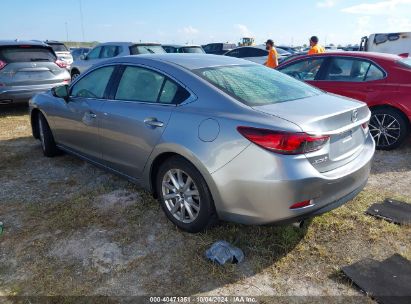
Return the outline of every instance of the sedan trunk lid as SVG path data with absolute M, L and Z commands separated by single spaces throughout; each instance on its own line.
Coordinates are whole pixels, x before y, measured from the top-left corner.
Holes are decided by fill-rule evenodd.
M 358 101 L 330 94 L 321 94 L 316 96 L 279 103 L 253 107 L 255 110 L 287 120 L 299 126 L 303 132 L 312 135 L 328 135 L 330 138 L 328 143 L 325 147 L 318 151 L 306 154 L 311 163 L 321 172 L 330 171 L 346 164 L 361 153 L 368 134 L 368 129 L 367 124 L 370 118 L 370 112 L 366 104 Z

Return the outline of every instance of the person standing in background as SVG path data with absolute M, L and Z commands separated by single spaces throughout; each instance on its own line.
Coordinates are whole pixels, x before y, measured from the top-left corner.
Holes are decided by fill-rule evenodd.
M 264 65 L 270 68 L 276 68 L 278 65 L 278 54 L 274 46 L 274 44 L 273 40 L 269 39 L 266 43 L 266 50 L 269 52 L 267 60 Z
M 325 53 L 325 48 L 318 44 L 319 40 L 317 36 L 312 36 L 310 39 L 310 45 L 311 47 L 308 53 L 308 55 L 318 54 L 323 53 Z

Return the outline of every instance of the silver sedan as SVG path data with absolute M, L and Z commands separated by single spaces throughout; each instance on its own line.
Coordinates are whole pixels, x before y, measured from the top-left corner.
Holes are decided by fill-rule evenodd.
M 364 103 L 328 94 L 274 70 L 244 60 L 223 56 L 188 54 L 167 54 L 122 57 L 110 60 L 95 66 L 68 86 L 57 87 L 49 92 L 35 96 L 29 103 L 34 137 L 40 139 L 45 156 L 51 157 L 63 150 L 123 176 L 131 181 L 142 185 L 157 197 L 167 217 L 180 228 L 190 232 L 202 231 L 220 219 L 248 224 L 260 224 L 296 222 L 331 210 L 354 198 L 363 188 L 368 178 L 375 145 L 367 127 L 371 112 Z

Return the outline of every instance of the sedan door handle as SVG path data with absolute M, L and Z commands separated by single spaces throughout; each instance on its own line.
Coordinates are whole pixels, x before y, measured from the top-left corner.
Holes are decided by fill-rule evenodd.
M 164 123 L 160 121 L 159 121 L 155 118 L 146 118 L 144 121 L 144 123 L 148 126 L 156 128 L 159 127 L 163 127 L 164 125 Z
M 89 112 L 88 115 L 89 117 L 94 119 L 98 117 L 97 116 L 95 113 L 91 112 Z

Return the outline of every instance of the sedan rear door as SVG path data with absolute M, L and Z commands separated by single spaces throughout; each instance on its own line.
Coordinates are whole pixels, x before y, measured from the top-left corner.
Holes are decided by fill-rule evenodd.
M 104 114 L 101 121 L 101 143 L 105 165 L 129 177 L 136 179 L 141 177 L 146 163 L 150 155 L 163 133 L 176 106 L 176 100 L 185 94 L 182 88 L 163 74 L 153 70 L 137 66 L 123 66 L 118 78 L 118 85 L 113 87 L 110 98 L 104 105 L 102 110 Z
M 342 56 L 332 56 L 327 63 L 327 65 L 320 79 L 318 79 L 312 84 L 328 92 L 352 98 L 366 102 L 374 99 L 385 87 L 385 72 L 378 66 L 370 61 L 365 59 Z

